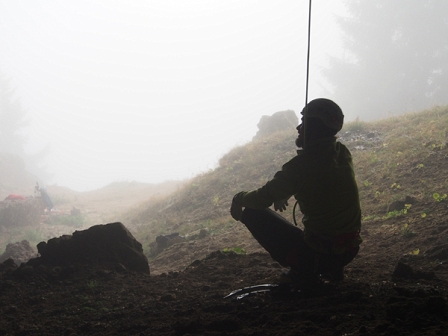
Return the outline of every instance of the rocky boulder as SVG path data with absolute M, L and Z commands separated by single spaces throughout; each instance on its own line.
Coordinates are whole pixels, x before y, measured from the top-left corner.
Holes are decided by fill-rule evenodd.
M 0 264 L 6 260 L 11 258 L 18 265 L 26 262 L 30 259 L 36 257 L 37 255 L 35 251 L 27 240 L 22 240 L 21 242 L 11 243 L 6 246 L 6 250 L 0 257 Z
M 182 236 L 177 232 L 166 235 L 161 235 L 156 237 L 156 240 L 154 244 L 151 244 L 151 250 L 153 255 L 157 255 L 165 249 L 175 244 L 180 243 L 186 241 L 185 237 Z
M 270 116 L 265 115 L 261 117 L 260 121 L 257 125 L 258 129 L 259 129 L 254 138 L 254 139 L 261 139 L 279 131 L 289 129 L 294 130 L 298 125 L 298 118 L 293 110 L 289 110 L 277 112 Z
M 41 217 L 44 213 L 45 205 L 40 197 L 32 197 L 24 199 L 12 199 L 8 198 L 3 201 L 0 201 L 0 226 L 7 228 L 11 228 L 37 225 L 41 221 Z
M 122 223 L 117 222 L 101 225 L 95 225 L 84 231 L 76 231 L 71 235 L 64 235 L 58 238 L 51 239 L 47 242 L 41 242 L 37 246 L 40 257 L 31 260 L 25 265 L 34 267 L 40 265 L 69 266 L 75 264 L 84 264 L 107 268 L 125 267 L 128 270 L 150 274 L 150 272 L 147 258 L 143 253 L 142 245 L 135 239 Z

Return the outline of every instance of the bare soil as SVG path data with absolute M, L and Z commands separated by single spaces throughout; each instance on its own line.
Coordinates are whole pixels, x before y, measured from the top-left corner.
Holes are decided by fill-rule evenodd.
M 446 201 L 414 204 L 406 216 L 364 223 L 364 242 L 358 257 L 347 267 L 345 281 L 337 284 L 323 283 L 315 288 L 281 292 L 266 292 L 249 295 L 241 299 L 224 297 L 234 290 L 248 286 L 275 282 L 282 268 L 259 248 L 243 227 L 234 229 L 227 234 L 172 246 L 151 263 L 151 275 L 133 273 L 120 268 L 113 270 L 75 265 L 66 268 L 24 267 L 14 270 L 3 264 L 0 279 L 0 335 L 303 335 L 442 335 L 447 333 L 448 321 L 446 304 L 448 292 L 448 246 L 446 239 L 448 229 Z M 228 240 L 235 241 L 245 239 L 247 255 L 214 251 L 214 247 L 228 246 Z M 209 252 L 208 257 L 192 261 L 194 254 Z M 405 226 L 412 219 L 411 231 L 404 230 Z M 423 211 L 428 214 L 425 218 L 420 217 Z
M 68 267 L 15 268 L 4 263 L 0 265 L 0 335 L 441 335 L 448 335 L 447 301 L 448 297 L 448 200 L 441 201 L 412 195 L 415 199 L 406 214 L 397 214 L 386 219 L 380 214 L 363 223 L 362 233 L 364 240 L 359 254 L 351 264 L 346 267 L 344 281 L 336 284 L 323 282 L 314 288 L 255 293 L 240 299 L 224 297 L 236 289 L 256 285 L 276 282 L 278 276 L 284 269 L 264 252 L 243 226 L 237 223 L 224 233 L 170 246 L 150 262 L 151 275 L 130 272 L 120 267 L 113 269 L 75 265 Z M 441 180 L 440 186 L 446 178 L 446 155 L 440 152 L 427 163 L 424 171 L 412 172 L 408 168 L 402 178 L 410 183 L 424 179 Z M 112 200 L 76 199 L 76 195 L 65 204 L 68 211 L 73 204 L 101 217 L 109 213 L 106 204 L 129 206 L 117 196 Z M 236 246 L 244 248 L 248 254 L 223 253 L 221 249 Z M 365 208 L 372 207 L 378 200 L 363 198 Z

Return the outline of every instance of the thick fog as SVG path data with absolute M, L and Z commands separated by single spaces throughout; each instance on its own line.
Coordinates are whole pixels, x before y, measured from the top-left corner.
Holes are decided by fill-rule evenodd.
M 216 167 L 219 158 L 233 147 L 249 141 L 257 131 L 256 125 L 262 115 L 288 109 L 301 110 L 305 100 L 306 44 L 308 3 L 304 1 L 152 1 L 70 1 L 0 1 L 0 73 L 9 79 L 30 120 L 30 125 L 26 129 L 27 149 L 31 152 L 50 146 L 45 163 L 54 178 L 49 182 L 81 191 L 94 189 L 115 181 L 131 180 L 154 183 L 166 180 L 187 178 Z M 332 8 L 336 7 L 333 1 L 326 1 L 314 7 L 319 16 L 313 21 L 316 25 L 313 62 L 314 69 L 325 62 L 323 41 L 336 40 L 334 29 L 330 29 Z M 319 86 L 313 74 L 309 96 L 318 94 Z
M 253 1 L 163 0 L 157 1 L 135 0 L 131 1 L 87 0 L 66 1 L 38 0 L 14 1 L 0 0 L 0 74 L 8 78 L 30 121 L 24 131 L 27 137 L 26 150 L 32 154 L 48 147 L 45 163 L 46 169 L 54 175 L 48 182 L 80 191 L 92 190 L 117 181 L 135 181 L 152 183 L 187 178 L 216 167 L 219 158 L 233 147 L 246 143 L 254 136 L 261 116 L 288 109 L 300 112 L 305 101 L 308 1 Z M 313 2 L 309 99 L 328 94 L 331 87 L 321 75 L 321 70 L 328 66 L 329 56 L 343 55 L 340 33 L 334 15 L 346 16 L 342 0 L 323 0 Z M 345 120 L 352 120 L 358 115 L 348 109 Z

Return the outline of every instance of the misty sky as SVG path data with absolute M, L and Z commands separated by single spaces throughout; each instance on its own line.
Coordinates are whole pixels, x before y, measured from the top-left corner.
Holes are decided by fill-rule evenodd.
M 250 141 L 257 131 L 256 126 L 262 115 L 270 115 L 278 111 L 292 109 L 299 115 L 305 101 L 308 1 L 190 0 L 131 0 L 64 0 L 0 0 L 0 73 L 9 78 L 32 122 L 26 130 L 29 152 L 35 152 L 49 145 L 51 150 L 46 160 L 47 169 L 55 175 L 51 183 L 81 191 L 92 190 L 117 181 L 134 181 L 156 183 L 168 180 L 189 178 L 215 167 L 220 157 L 234 147 Z M 313 3 L 311 65 L 309 99 L 321 96 L 325 85 L 320 78 L 319 69 L 326 65 L 327 56 L 338 51 L 339 35 L 333 20 L 333 13 L 343 11 L 340 0 L 321 0 Z

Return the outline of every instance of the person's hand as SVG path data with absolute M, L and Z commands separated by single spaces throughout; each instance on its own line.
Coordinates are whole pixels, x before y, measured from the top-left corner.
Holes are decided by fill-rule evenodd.
M 232 217 L 236 220 L 239 221 L 241 221 L 242 218 L 243 208 L 242 206 L 238 204 L 234 201 L 232 201 L 230 212 Z
M 274 210 L 277 211 L 283 212 L 289 204 L 288 203 L 288 199 L 290 198 L 286 198 L 286 199 L 279 200 L 274 202 Z

